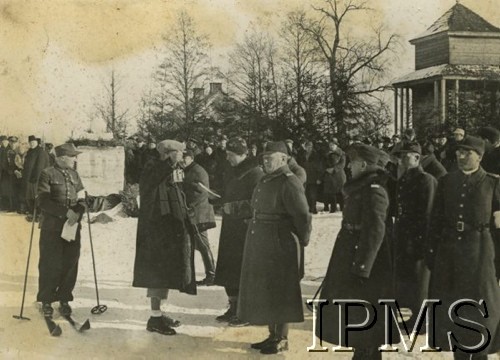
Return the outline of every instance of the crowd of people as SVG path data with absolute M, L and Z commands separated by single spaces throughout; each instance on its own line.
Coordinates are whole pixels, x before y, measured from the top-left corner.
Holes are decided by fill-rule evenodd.
M 37 183 L 42 170 L 54 164 L 55 158 L 53 144 L 49 143 L 43 144 L 41 139 L 33 135 L 28 136 L 28 142 L 24 143 L 20 142 L 18 137 L 12 136 L 0 135 L 1 146 L 0 149 L 0 210 L 8 212 L 16 212 L 20 214 L 26 214 L 26 220 L 31 221 L 34 213 L 37 221 L 39 217 L 40 211 L 35 214 L 35 202 Z
M 418 142 L 414 129 L 405 129 L 402 138 L 368 140 L 354 137 L 344 150 L 334 138 L 322 148 L 307 140 L 295 148 L 292 140 L 269 141 L 259 146 L 250 145 L 241 137 L 221 138 L 217 146 L 206 144 L 200 149 L 193 138 L 184 143 L 169 139 L 148 146 L 141 138 L 133 139 L 136 147 L 126 151 L 126 180 L 139 185 L 140 199 L 133 287 L 146 288 L 152 311 L 145 329 L 165 335 L 174 335 L 180 322 L 161 310 L 171 289 L 194 295 L 198 286 L 220 285 L 226 290 L 229 306 L 216 320 L 232 326 L 268 325 L 268 338 L 250 345 L 263 354 L 277 354 L 288 350 L 288 324 L 304 321 L 300 282 L 304 275 L 304 254 L 312 229 L 312 214 L 318 213 L 317 202 L 324 202 L 324 210 L 331 212 L 342 210 L 342 223 L 320 291 L 320 299 L 360 299 L 372 304 L 379 314 L 384 313 L 379 299 L 396 299 L 400 306 L 412 310 L 406 326 L 419 330 L 419 311 L 424 298 L 440 299 L 442 306 L 435 311 L 435 345 L 454 352 L 455 359 L 487 359 L 487 354 L 500 350 L 500 265 L 500 195 L 500 130 L 486 126 L 469 135 L 461 128 L 454 129 L 452 139 L 442 133 Z M 74 168 L 78 151 L 71 143 L 55 147 L 55 164 L 42 170 L 33 183 L 31 175 L 21 177 L 38 197 L 43 217 L 41 237 L 39 299 L 45 316 L 53 316 L 52 302 L 59 301 L 61 314 L 69 314 L 78 263 L 80 240 L 80 223 L 85 206 L 82 196 L 83 184 Z M 354 347 L 354 359 L 381 359 L 378 347 L 385 343 L 387 334 L 383 321 L 374 321 L 372 326 L 342 339 L 339 328 L 339 307 L 329 305 L 324 308 L 314 333 L 324 341 Z M 464 297 L 487 307 L 487 311 L 468 308 L 460 312 L 461 316 L 488 329 L 490 340 L 471 355 L 469 350 L 481 342 L 481 333 L 449 321 L 447 310 Z M 206 230 L 215 227 L 214 206 L 222 215 L 217 263 L 211 252 Z M 205 269 L 205 279 L 196 282 L 194 263 L 195 250 L 200 251 Z M 365 324 L 366 310 L 359 306 L 349 311 L 349 323 Z M 450 330 L 459 339 L 452 344 L 447 341 Z

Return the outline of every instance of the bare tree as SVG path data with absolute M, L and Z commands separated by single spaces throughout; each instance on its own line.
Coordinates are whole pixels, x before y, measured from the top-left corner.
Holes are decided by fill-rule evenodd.
M 156 74 L 156 80 L 162 92 L 156 95 L 161 99 L 160 106 L 167 105 L 174 111 L 174 115 L 178 118 L 177 125 L 181 128 L 181 132 L 187 133 L 189 125 L 195 120 L 197 106 L 196 106 L 193 94 L 193 89 L 201 84 L 207 74 L 208 68 L 208 54 L 209 44 L 207 36 L 198 33 L 192 18 L 185 11 L 181 11 L 178 15 L 175 26 L 170 34 L 165 37 L 166 43 L 164 59 Z M 171 100 L 171 104 L 165 104 L 165 97 Z M 166 111 L 163 107 L 160 111 Z
M 128 117 L 127 119 L 128 109 L 120 112 L 118 109 L 118 94 L 121 88 L 120 86 L 121 78 L 116 75 L 113 69 L 110 74 L 109 83 L 105 85 L 106 97 L 104 103 L 99 103 L 95 104 L 96 112 L 97 117 L 101 119 L 105 122 L 107 131 L 112 133 L 115 139 L 122 138 L 126 135 L 127 125 Z
M 229 57 L 231 68 L 228 74 L 220 74 L 225 78 L 227 82 L 233 86 L 237 95 L 246 106 L 247 112 L 244 117 L 247 121 L 246 127 L 248 136 L 255 132 L 265 132 L 269 131 L 269 121 L 276 118 L 278 111 L 278 86 L 279 88 L 276 62 L 278 51 L 273 39 L 267 34 L 259 32 L 253 32 L 246 35 L 243 41 L 237 44 Z
M 343 26 L 347 18 L 356 13 L 370 10 L 366 5 L 368 1 L 362 2 L 354 0 L 343 1 L 337 0 L 324 0 L 324 6 L 312 8 L 320 15 L 320 20 L 311 20 L 303 27 L 314 39 L 328 67 L 332 106 L 335 125 L 339 133 L 344 136 L 347 130 L 346 120 L 355 112 L 355 107 L 362 103 L 365 107 L 371 105 L 369 99 L 386 89 L 386 85 L 381 82 L 381 77 L 387 68 L 388 64 L 384 55 L 393 50 L 397 42 L 397 36 L 393 34 L 384 37 L 382 27 L 374 29 L 372 37 L 352 40 L 343 31 Z
M 326 115 L 321 109 L 325 104 L 319 99 L 321 91 L 321 76 L 325 71 L 318 47 L 310 32 L 303 29 L 309 20 L 304 10 L 297 10 L 288 13 L 280 28 L 280 43 L 282 51 L 282 73 L 284 80 L 282 102 L 288 105 L 288 109 L 283 106 L 282 116 L 290 119 L 289 127 L 301 133 L 307 121 L 313 118 L 319 123 L 320 117 Z

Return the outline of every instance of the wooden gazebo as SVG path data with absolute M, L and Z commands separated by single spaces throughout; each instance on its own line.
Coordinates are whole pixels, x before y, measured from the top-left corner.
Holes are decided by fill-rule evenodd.
M 397 134 L 407 127 L 413 127 L 419 132 L 423 132 L 427 127 L 442 123 L 451 116 L 460 119 L 460 109 L 465 105 L 478 100 L 480 95 L 489 105 L 491 114 L 498 114 L 500 103 L 500 30 L 466 7 L 458 2 L 422 34 L 409 41 L 415 48 L 415 71 L 393 81 L 394 93 L 394 129 Z

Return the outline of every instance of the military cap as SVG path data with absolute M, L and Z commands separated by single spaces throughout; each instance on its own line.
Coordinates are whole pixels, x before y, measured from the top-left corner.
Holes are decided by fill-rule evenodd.
M 135 140 L 137 141 L 135 142 L 145 142 L 145 139 L 142 137 L 138 136 Z
M 347 148 L 346 152 L 349 157 L 351 161 L 354 160 L 359 159 L 373 165 L 377 164 L 381 156 L 380 150 L 370 145 L 362 143 L 355 143 Z
M 458 149 L 472 150 L 479 154 L 481 157 L 484 153 L 485 147 L 485 143 L 484 140 L 478 137 L 467 135 L 461 142 L 456 145 Z
M 226 140 L 227 142 L 228 138 L 226 135 L 222 135 L 220 138 L 220 140 Z
M 478 134 L 481 138 L 486 139 L 492 144 L 496 144 L 500 139 L 500 131 L 497 129 L 493 127 L 483 127 L 478 130 Z
M 281 141 L 276 141 L 274 142 L 268 142 L 265 148 L 263 153 L 264 155 L 269 154 L 278 153 L 282 153 L 286 155 L 290 154 L 289 153 L 288 147 L 286 146 L 285 142 Z
M 57 157 L 64 156 L 68 156 L 72 157 L 82 153 L 80 152 L 82 151 L 78 151 L 73 143 L 66 143 L 55 147 L 55 153 Z
M 14 136 L 11 136 L 7 139 L 12 142 L 16 142 L 18 141 L 18 137 Z
M 248 151 L 247 144 L 245 140 L 243 138 L 239 137 L 236 137 L 229 139 L 226 145 L 226 150 L 234 153 L 240 155 L 246 154 Z
M 337 138 L 333 137 L 330 141 L 330 142 L 335 144 L 338 145 L 339 145 L 339 142 Z
M 393 153 L 415 153 L 422 154 L 421 146 L 420 146 L 418 142 L 404 142 L 402 146 Z
M 159 152 L 163 152 L 163 151 L 167 152 L 172 151 L 184 151 L 185 147 L 185 145 L 179 141 L 167 139 L 162 141 L 157 144 L 157 148 Z
M 291 139 L 287 139 L 286 138 L 285 143 L 289 143 L 292 144 L 295 142 Z
M 0 141 L 7 140 L 7 136 L 1 135 L 0 137 Z
M 192 150 L 188 149 L 184 150 L 183 156 L 186 157 L 192 157 L 190 158 L 194 159 L 194 152 Z
M 29 142 L 34 141 L 38 140 L 37 139 L 35 135 L 30 135 L 28 138 L 28 140 Z

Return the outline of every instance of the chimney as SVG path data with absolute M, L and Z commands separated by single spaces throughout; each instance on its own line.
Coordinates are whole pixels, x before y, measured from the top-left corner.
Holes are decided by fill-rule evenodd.
M 202 98 L 204 95 L 204 88 L 193 88 L 193 97 L 196 98 Z
M 210 88 L 209 95 L 215 94 L 220 92 L 221 94 L 222 92 L 222 83 L 218 82 L 211 82 L 210 84 Z

